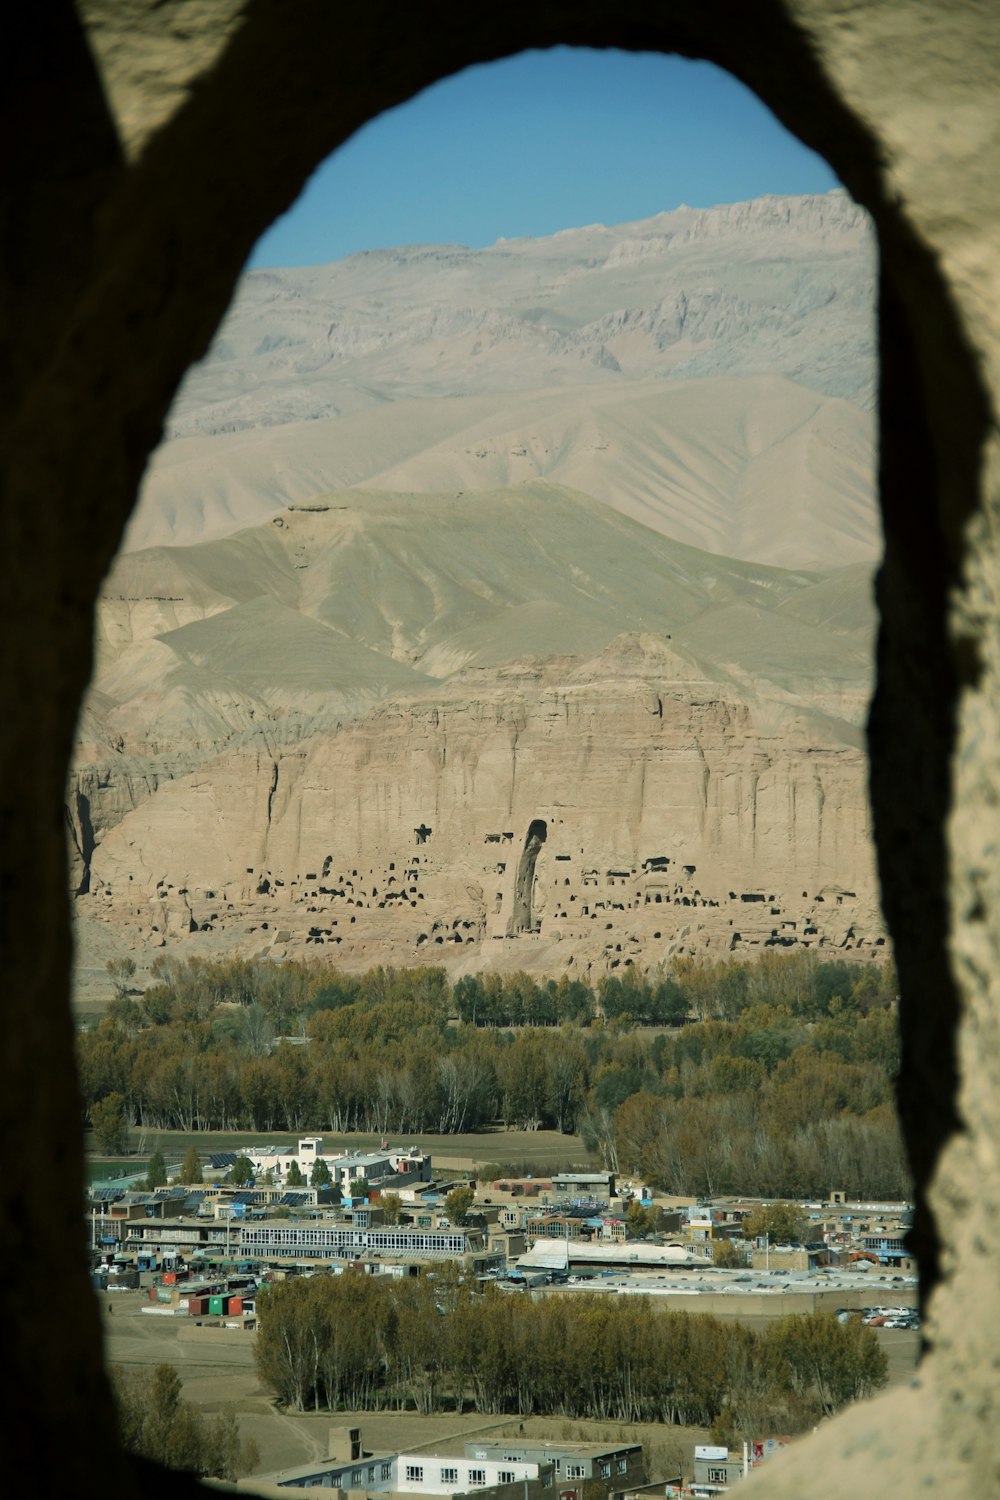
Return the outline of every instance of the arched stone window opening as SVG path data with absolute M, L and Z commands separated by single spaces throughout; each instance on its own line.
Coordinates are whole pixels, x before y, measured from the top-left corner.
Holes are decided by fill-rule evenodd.
M 881 247 L 881 499 L 887 549 L 879 580 L 878 684 L 870 722 L 871 784 L 884 904 L 900 967 L 903 1050 L 899 1103 L 918 1193 L 918 1240 L 932 1347 L 919 1386 L 843 1417 L 806 1442 L 759 1487 L 774 1496 L 854 1494 L 859 1481 L 902 1496 L 929 1475 L 945 1494 L 993 1469 L 991 1413 L 998 1407 L 990 1316 L 1000 1279 L 993 1217 L 1000 1195 L 992 1149 L 1000 1130 L 1000 1030 L 994 980 L 1000 948 L 1000 902 L 984 811 L 997 803 L 995 599 L 1000 562 L 985 506 L 998 459 L 993 431 L 1000 343 L 988 287 L 996 269 L 996 135 L 957 128 L 962 109 L 996 96 L 999 45 L 991 12 L 960 0 L 924 35 L 903 6 L 848 9 L 813 0 L 751 6 L 513 5 L 480 16 L 448 4 L 397 12 L 388 42 L 382 15 L 350 17 L 324 3 L 260 4 L 200 15 L 183 43 L 172 34 L 172 8 L 149 8 L 149 26 L 124 47 L 114 5 L 82 6 L 108 95 L 71 7 L 21 7 L 10 36 L 13 84 L 1 104 L 7 136 L 20 142 L 6 184 L 3 272 L 14 293 L 2 415 L 6 712 L 1 730 L 5 979 L 21 1005 L 2 1060 L 10 1155 L 35 1167 L 5 1193 L 4 1233 L 17 1278 L 3 1278 L 9 1472 L 33 1474 L 37 1488 L 88 1487 L 99 1462 L 104 1483 L 150 1494 L 159 1481 L 119 1459 L 100 1359 L 100 1333 L 81 1265 L 65 1251 L 77 1235 L 75 1195 L 65 1215 L 65 1235 L 54 1235 L 49 1184 L 81 1180 L 68 992 L 69 944 L 61 804 L 72 727 L 90 670 L 90 612 L 172 397 L 188 365 L 205 351 L 256 235 L 291 202 L 311 169 L 365 120 L 460 66 L 555 42 L 679 51 L 717 61 L 750 84 L 792 130 L 823 154 L 875 220 Z M 58 1278 L 66 1296 L 59 1320 L 39 1316 Z M 941 1224 L 953 1241 L 942 1261 Z M 173 1494 L 194 1488 L 172 1476 Z

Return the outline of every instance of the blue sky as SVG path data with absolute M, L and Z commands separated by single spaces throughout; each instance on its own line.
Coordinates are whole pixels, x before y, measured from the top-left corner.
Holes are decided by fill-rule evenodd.
M 503 237 L 537 236 L 593 222 L 615 224 L 687 204 L 699 208 L 769 194 L 823 193 L 838 184 L 828 165 L 786 132 L 750 90 L 711 64 L 653 55 L 557 48 L 469 69 L 369 123 L 316 171 L 297 203 L 260 239 L 249 264 L 256 266 L 320 264 L 363 250 L 420 242 L 454 242 L 481 247 Z

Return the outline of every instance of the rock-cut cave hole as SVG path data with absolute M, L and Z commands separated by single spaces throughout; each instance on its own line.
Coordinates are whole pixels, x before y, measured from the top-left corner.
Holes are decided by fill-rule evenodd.
M 532 897 L 535 867 L 539 851 L 547 836 L 547 826 L 545 820 L 535 819 L 529 826 L 516 877 L 513 911 L 509 931 L 514 934 L 532 930 Z

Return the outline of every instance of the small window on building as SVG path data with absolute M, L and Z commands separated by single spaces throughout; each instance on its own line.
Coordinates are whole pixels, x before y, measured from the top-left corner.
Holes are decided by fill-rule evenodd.
M 610 1460 L 602 1460 L 600 1466 L 601 1477 L 606 1479 L 611 1476 L 611 1464 Z
M 486 1473 L 485 1469 L 475 1468 L 470 1470 L 469 1475 L 469 1481 L 470 1485 L 479 1486 L 485 1486 L 486 1482 Z
M 357 1469 L 352 1472 L 351 1483 L 352 1488 L 357 1489 L 361 1487 L 363 1483 L 363 1475 L 362 1470 Z
M 441 1471 L 441 1479 L 443 1484 L 458 1484 L 458 1472 L 457 1467 L 443 1467 Z
M 707 1472 L 707 1482 L 712 1483 L 725 1484 L 727 1481 L 727 1470 L 723 1467 L 712 1468 L 710 1467 Z
M 408 1482 L 423 1482 L 424 1474 L 423 1466 L 417 1465 L 407 1465 L 405 1469 L 405 1476 Z
M 567 1478 L 582 1478 L 586 1477 L 584 1464 L 567 1464 L 566 1471 Z
M 627 1457 L 623 1456 L 619 1456 L 616 1460 L 616 1470 L 618 1474 L 624 1474 L 627 1470 Z
M 498 1480 L 498 1484 L 513 1484 L 515 1481 L 515 1475 L 514 1471 L 507 1470 L 499 1471 Z
M 392 1475 L 392 1467 L 391 1463 L 383 1462 L 380 1467 L 381 1481 L 386 1482 L 391 1481 Z

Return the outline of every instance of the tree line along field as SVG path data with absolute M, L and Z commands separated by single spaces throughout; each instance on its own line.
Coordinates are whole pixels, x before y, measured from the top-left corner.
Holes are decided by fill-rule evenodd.
M 139 998 L 121 994 L 100 1024 L 77 1038 L 83 1101 L 99 1150 L 111 1154 L 127 1147 L 129 1127 L 201 1135 L 241 1132 L 258 1139 L 278 1132 L 460 1137 L 499 1125 L 528 1134 L 547 1128 L 565 1134 L 571 1160 L 575 1135 L 610 1168 L 636 1175 L 665 1191 L 681 1194 L 740 1192 L 768 1196 L 825 1195 L 833 1183 L 855 1197 L 906 1197 L 909 1181 L 892 1099 L 898 1047 L 892 969 L 767 954 L 754 963 L 677 964 L 664 975 L 604 979 L 593 992 L 576 980 L 537 984 L 525 974 L 450 982 L 442 970 L 373 970 L 361 977 L 334 975 L 324 966 L 160 960 L 153 985 Z M 657 993 L 682 996 L 685 1014 L 664 1025 Z M 660 1018 L 655 1034 L 636 1021 L 656 1011 Z
M 151 1372 L 112 1366 L 109 1371 L 123 1449 L 171 1468 L 232 1482 L 259 1466 L 259 1454 L 255 1443 L 241 1439 L 236 1413 L 230 1408 L 208 1419 L 190 1402 L 183 1398 L 180 1374 L 167 1362 L 161 1362 Z
M 275 1283 L 260 1293 L 255 1360 L 262 1380 L 288 1409 L 414 1409 L 422 1413 L 473 1406 L 481 1414 L 557 1415 L 569 1418 L 696 1425 L 735 1437 L 765 1431 L 798 1431 L 888 1383 L 887 1360 L 874 1333 L 858 1320 L 841 1323 L 831 1314 L 791 1315 L 756 1329 L 701 1314 L 665 1311 L 646 1298 L 611 1298 L 588 1294 L 531 1299 L 477 1287 L 442 1268 L 434 1277 L 400 1280 L 372 1277 L 351 1268 L 343 1273 Z

